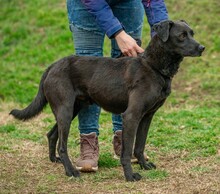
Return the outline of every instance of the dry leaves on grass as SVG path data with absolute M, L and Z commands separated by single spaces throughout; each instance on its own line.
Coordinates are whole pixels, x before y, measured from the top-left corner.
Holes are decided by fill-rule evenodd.
M 9 144 L 9 149 L 2 150 L 0 163 L 1 169 L 1 181 L 0 185 L 2 193 L 81 193 L 104 193 L 144 193 L 153 193 L 157 194 L 166 193 L 179 193 L 177 194 L 194 193 L 203 194 L 210 193 L 220 193 L 220 162 L 215 158 L 220 156 L 219 150 L 217 156 L 198 158 L 191 160 L 185 160 L 188 154 L 185 150 L 165 154 L 158 149 L 152 148 L 158 158 L 156 162 L 158 170 L 167 172 L 168 176 L 162 179 L 155 179 L 149 178 L 145 172 L 139 170 L 143 177 L 141 181 L 133 183 L 129 183 L 125 182 L 121 166 L 109 168 L 105 168 L 101 167 L 97 173 L 85 174 L 81 174 L 81 179 L 69 178 L 65 176 L 62 164 L 51 163 L 48 158 L 48 148 L 46 142 L 34 142 L 30 140 L 8 138 L 6 133 L 4 143 Z M 38 117 L 30 121 L 21 124 L 7 115 L 12 106 L 10 105 L 3 110 L 0 115 L 0 119 L 1 125 L 18 124 L 21 128 L 25 126 L 34 132 L 45 127 L 45 123 L 41 121 L 49 115 L 42 114 Z M 73 154 L 70 159 L 75 159 Z M 70 155 L 74 151 L 70 149 Z M 136 170 L 140 169 L 136 166 L 134 166 Z M 102 147 L 106 145 L 101 142 Z

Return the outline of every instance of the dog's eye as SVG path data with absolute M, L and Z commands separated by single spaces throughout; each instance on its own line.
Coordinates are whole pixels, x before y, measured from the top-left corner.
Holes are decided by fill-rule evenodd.
M 185 32 L 184 32 L 180 34 L 179 37 L 181 40 L 185 39 L 187 37 L 187 33 Z

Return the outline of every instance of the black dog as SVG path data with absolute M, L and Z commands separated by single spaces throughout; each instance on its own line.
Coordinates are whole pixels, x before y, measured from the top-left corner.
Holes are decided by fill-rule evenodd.
M 116 59 L 99 57 L 71 56 L 66 57 L 56 62 L 49 67 L 43 75 L 40 84 L 38 94 L 29 106 L 22 110 L 12 110 L 10 114 L 19 119 L 24 120 L 29 119 L 38 114 L 48 102 L 56 118 L 56 124 L 47 135 L 49 142 L 49 157 L 52 162 L 56 162 L 61 161 L 64 166 L 67 176 L 73 176 L 78 177 L 79 173 L 73 166 L 68 156 L 67 149 L 67 141 L 71 122 L 76 116 L 81 108 L 90 104 L 95 103 L 110 112 L 118 114 L 122 112 L 123 122 L 123 126 L 121 163 L 123 167 L 126 180 L 131 181 L 141 180 L 141 176 L 137 173 L 133 173 L 130 161 L 131 159 L 134 141 L 135 140 L 134 154 L 142 169 L 151 169 L 156 167 L 153 163 L 145 161 L 143 154 L 146 140 L 150 123 L 154 114 L 160 106 L 162 106 L 171 91 L 171 82 L 173 77 L 177 72 L 181 61 L 187 56 L 200 56 L 205 48 L 193 39 L 193 31 L 185 21 L 174 21 L 167 20 L 157 24 L 153 27 L 157 34 L 153 37 L 145 51 L 141 56 L 135 58 L 125 57 Z M 58 151 L 60 158 L 55 156 L 56 148 L 58 138 Z

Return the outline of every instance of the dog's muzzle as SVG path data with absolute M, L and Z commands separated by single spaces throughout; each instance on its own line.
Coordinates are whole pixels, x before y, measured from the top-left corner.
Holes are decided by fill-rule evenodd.
M 205 46 L 201 45 L 199 45 L 198 49 L 201 53 L 205 50 Z
M 204 50 L 205 50 L 205 46 L 204 46 L 200 44 L 198 45 L 196 50 L 198 51 L 196 52 L 197 54 L 193 56 L 201 56 Z

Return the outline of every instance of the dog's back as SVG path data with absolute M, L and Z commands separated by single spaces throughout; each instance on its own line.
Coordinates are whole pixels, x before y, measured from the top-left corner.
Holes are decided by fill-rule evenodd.
M 79 112 L 82 104 L 89 102 L 94 102 L 110 112 L 117 113 L 122 113 L 124 130 L 123 131 L 121 161 L 124 171 L 125 177 L 127 181 L 136 181 L 142 179 L 138 173 L 133 173 L 130 161 L 133 149 L 134 147 L 134 154 L 142 168 L 148 170 L 156 167 L 153 163 L 145 161 L 143 154 L 148 131 L 153 116 L 157 110 L 164 102 L 170 91 L 170 87 L 172 79 L 179 67 L 180 63 L 185 56 L 200 56 L 205 47 L 196 42 L 193 38 L 193 33 L 190 27 L 184 21 L 176 22 L 166 20 L 154 26 L 157 35 L 153 37 L 150 43 L 142 57 L 132 58 L 126 57 L 117 59 L 94 57 L 90 57 L 70 56 L 60 60 L 52 65 L 43 76 L 36 99 L 26 109 L 19 111 L 12 111 L 12 115 L 25 115 L 29 114 L 29 110 L 34 110 L 29 118 L 41 110 L 48 100 L 57 122 L 48 134 L 51 161 L 57 161 L 56 152 L 56 143 L 59 138 L 58 151 L 59 155 L 67 175 L 78 177 L 79 173 L 72 164 L 68 156 L 67 149 L 67 140 L 71 122 Z M 26 118 L 23 116 L 18 119 Z M 135 140 L 135 148 L 133 143 Z

